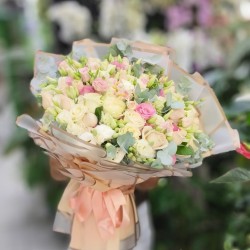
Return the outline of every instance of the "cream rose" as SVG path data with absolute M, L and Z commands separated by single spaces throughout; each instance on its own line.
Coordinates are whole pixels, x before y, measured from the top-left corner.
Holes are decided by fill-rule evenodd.
M 93 130 L 93 132 L 92 132 L 94 136 L 97 143 L 97 144 L 101 145 L 103 142 L 108 140 L 112 138 L 112 137 L 115 132 L 115 131 L 108 126 L 103 124 L 99 125 L 97 125 Z
M 165 135 L 164 134 L 153 129 L 149 126 L 145 126 L 142 131 L 142 138 L 148 142 L 152 147 L 153 149 L 157 150 L 162 149 L 168 146 L 168 142 Z
M 124 133 L 130 132 L 132 133 L 134 138 L 136 139 L 140 139 L 139 138 L 141 135 L 141 133 L 139 129 L 137 128 L 139 127 L 135 127 L 134 124 L 130 123 L 127 123 L 124 127 L 119 130 L 119 132 L 122 134 L 126 134 Z
M 186 138 L 187 132 L 184 130 L 177 130 L 179 131 L 174 131 L 172 135 L 173 141 L 178 145 L 180 145 Z
M 145 125 L 145 121 L 139 113 L 135 111 L 131 110 L 127 110 L 126 112 L 125 110 L 124 117 L 124 121 L 128 123 L 133 124 L 133 126 L 138 128 L 140 129 Z
M 84 103 L 89 112 L 94 113 L 96 108 L 102 106 L 102 101 L 101 99 L 102 95 L 97 93 L 87 93 L 83 96 L 84 102 Z
M 119 98 L 113 95 L 106 95 L 103 102 L 103 108 L 104 112 L 108 113 L 113 117 L 117 119 L 118 118 L 122 115 L 126 107 L 125 103 Z
M 175 111 L 174 109 L 170 116 L 170 120 L 171 118 L 176 124 L 179 120 L 179 119 L 183 118 L 185 115 L 185 113 L 183 109 L 176 109 Z
M 140 140 L 138 140 L 135 145 L 135 148 L 138 154 L 143 157 L 148 158 L 154 158 L 156 153 L 156 152 L 149 144 L 146 140 L 142 139 Z

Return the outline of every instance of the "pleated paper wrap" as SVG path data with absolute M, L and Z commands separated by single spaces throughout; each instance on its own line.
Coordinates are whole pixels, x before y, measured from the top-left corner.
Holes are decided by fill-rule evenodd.
M 125 250 L 132 249 L 136 244 L 139 234 L 139 224 L 133 196 L 135 185 L 155 177 L 175 176 L 188 177 L 192 175 L 190 168 L 200 165 L 201 163 L 193 165 L 179 164 L 163 169 L 156 169 L 138 164 L 130 166 L 115 163 L 107 160 L 105 150 L 99 147 L 83 141 L 52 125 L 47 133 L 42 130 L 40 122 L 33 120 L 29 115 L 22 115 L 17 120 L 18 125 L 28 130 L 35 143 L 46 150 L 47 154 L 57 160 L 59 165 L 58 171 L 65 176 L 71 178 L 59 204 L 54 226 L 54 230 L 72 235 L 69 249 L 76 250 Z M 203 157 L 233 150 L 239 147 L 239 139 L 237 131 L 232 130 L 213 91 L 201 76 L 197 73 L 191 75 L 180 68 L 170 59 L 171 49 L 138 42 L 131 42 L 133 57 L 141 58 L 165 68 L 165 73 L 177 83 L 185 76 L 191 83 L 191 89 L 189 93 L 190 100 L 198 100 L 202 98 L 204 102 L 199 108 L 200 117 L 204 132 L 208 134 L 215 144 L 214 148 Z M 31 90 L 35 95 L 39 89 L 39 84 L 45 80 L 47 76 L 55 77 L 58 64 L 63 60 L 63 56 L 39 52 L 36 56 L 34 77 L 31 83 Z M 83 56 L 101 58 L 108 53 L 109 44 L 101 44 L 88 40 L 83 40 L 74 43 L 72 53 L 74 59 L 78 59 Z M 120 39 L 113 39 L 111 44 L 117 43 Z

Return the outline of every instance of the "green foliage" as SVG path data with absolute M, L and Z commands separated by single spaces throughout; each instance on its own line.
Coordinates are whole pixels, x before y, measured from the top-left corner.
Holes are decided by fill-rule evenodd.
M 117 142 L 121 149 L 125 151 L 127 154 L 129 147 L 130 147 L 134 145 L 135 141 L 135 140 L 131 132 L 128 132 L 122 135 L 117 138 Z

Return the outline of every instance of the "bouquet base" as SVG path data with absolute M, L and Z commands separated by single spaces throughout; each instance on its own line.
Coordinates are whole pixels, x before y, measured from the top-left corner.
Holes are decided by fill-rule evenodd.
M 106 191 L 102 192 L 89 187 L 84 187 L 78 182 L 71 180 L 66 188 L 59 204 L 54 224 L 54 231 L 69 234 L 71 238 L 69 250 L 129 250 L 134 248 L 139 237 L 139 223 L 133 193 L 124 194 L 118 189 Z M 104 210 L 108 213 L 103 213 Z

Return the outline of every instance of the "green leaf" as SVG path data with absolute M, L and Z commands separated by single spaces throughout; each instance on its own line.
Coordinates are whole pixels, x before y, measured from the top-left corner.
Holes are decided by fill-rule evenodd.
M 131 132 L 127 132 L 127 133 L 120 136 L 118 136 L 117 141 L 118 145 L 122 148 L 121 149 L 127 153 L 130 146 L 133 146 L 135 142 L 135 140 Z
M 160 159 L 158 159 L 154 160 L 151 164 L 151 167 L 158 169 L 162 169 L 163 167 L 162 163 L 161 163 Z
M 114 145 L 111 144 L 106 147 L 107 157 L 113 159 L 116 157 L 117 149 Z
M 97 116 L 98 122 L 101 120 L 102 110 L 103 112 L 103 107 L 97 107 L 95 110 L 95 115 Z
M 132 68 L 132 72 L 133 72 L 135 77 L 139 78 L 140 76 L 143 72 L 143 68 L 141 64 L 137 63 L 133 65 Z
M 193 155 L 194 153 L 193 149 L 192 148 L 188 146 L 189 147 L 185 146 L 178 146 L 176 154 L 181 155 Z
M 166 97 L 167 101 L 167 106 L 169 106 L 173 109 L 182 109 L 186 106 L 185 105 L 183 101 L 176 101 L 172 99 L 172 94 L 170 93 L 168 93 Z
M 250 181 L 250 171 L 242 168 L 236 168 L 229 171 L 223 175 L 216 179 L 210 182 L 213 183 L 228 183 L 245 182 Z

